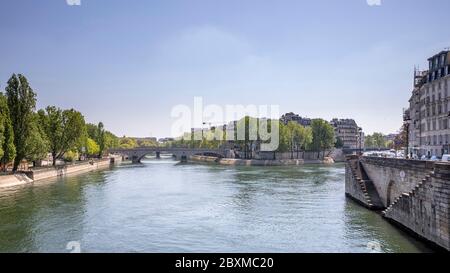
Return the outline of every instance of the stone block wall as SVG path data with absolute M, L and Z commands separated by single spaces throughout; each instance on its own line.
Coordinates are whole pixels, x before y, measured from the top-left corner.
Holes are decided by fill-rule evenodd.
M 432 174 L 426 176 L 414 189 L 399 196 L 388 209 L 384 212 L 384 216 L 408 229 L 423 238 L 445 249 L 450 251 L 450 235 L 449 230 L 450 208 L 450 164 L 436 163 Z
M 433 171 L 434 166 L 434 162 L 425 161 L 374 157 L 363 157 L 360 160 L 367 174 L 373 182 L 384 206 L 387 207 L 398 197 L 402 195 L 402 193 L 408 192 L 415 188 L 416 185 L 429 174 Z

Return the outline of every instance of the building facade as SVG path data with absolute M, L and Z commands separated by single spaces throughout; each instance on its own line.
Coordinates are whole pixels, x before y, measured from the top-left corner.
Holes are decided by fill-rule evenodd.
M 335 135 L 336 139 L 341 139 L 344 149 L 364 149 L 364 135 L 361 128 L 357 124 L 354 119 L 333 119 L 330 123 L 333 127 L 335 131 Z
M 450 94 L 450 50 L 445 50 L 428 59 L 429 65 L 429 70 L 425 71 L 415 71 L 414 78 L 414 86 L 411 97 L 409 101 L 409 107 L 404 113 L 404 120 L 408 130 L 408 154 L 411 156 L 416 156 L 420 157 L 424 155 L 429 157 L 434 156 L 440 157 L 444 154 L 450 153 L 450 104 L 449 100 Z
M 297 122 L 299 124 L 305 127 L 311 126 L 311 124 L 312 120 L 308 118 L 304 118 L 292 112 L 284 114 L 281 118 L 280 121 L 286 124 L 291 121 Z

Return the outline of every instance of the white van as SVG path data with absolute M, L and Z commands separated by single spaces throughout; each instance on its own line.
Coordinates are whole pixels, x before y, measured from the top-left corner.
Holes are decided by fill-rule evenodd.
M 442 156 L 442 161 L 445 162 L 450 162 L 450 154 L 447 154 Z

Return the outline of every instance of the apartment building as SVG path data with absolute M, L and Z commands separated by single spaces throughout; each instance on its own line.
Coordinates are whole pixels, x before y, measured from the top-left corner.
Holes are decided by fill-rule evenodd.
M 441 156 L 450 152 L 450 104 L 449 100 L 450 94 L 450 51 L 446 50 L 439 53 L 428 59 L 429 65 L 429 70 L 423 71 L 415 71 L 414 76 L 414 86 L 411 97 L 409 101 L 409 107 L 404 113 L 404 120 L 408 130 L 408 151 L 409 155 L 416 155 L 420 157 L 424 155 L 429 157 L 434 156 Z

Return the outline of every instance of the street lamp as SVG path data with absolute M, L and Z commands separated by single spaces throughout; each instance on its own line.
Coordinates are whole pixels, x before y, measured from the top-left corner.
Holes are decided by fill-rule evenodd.
M 362 128 L 358 128 L 359 136 L 359 154 L 362 155 Z

